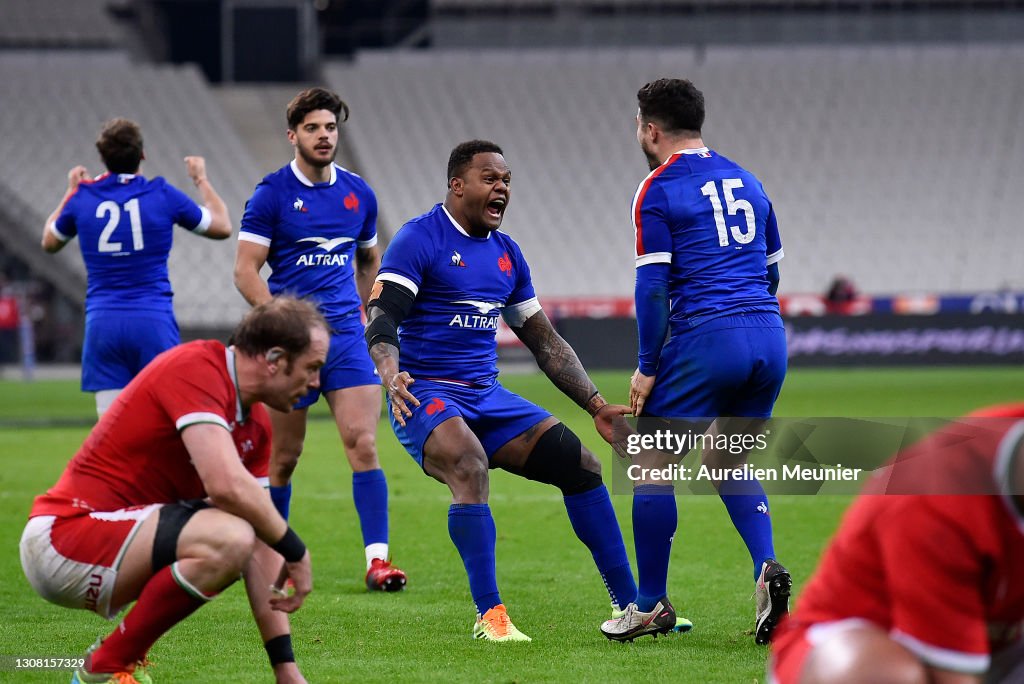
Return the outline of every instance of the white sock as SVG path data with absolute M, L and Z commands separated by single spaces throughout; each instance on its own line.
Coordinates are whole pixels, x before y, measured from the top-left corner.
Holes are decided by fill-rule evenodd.
M 365 547 L 365 552 L 367 569 L 369 569 L 371 564 L 374 559 L 378 559 L 387 560 L 389 547 L 387 543 L 373 543 Z

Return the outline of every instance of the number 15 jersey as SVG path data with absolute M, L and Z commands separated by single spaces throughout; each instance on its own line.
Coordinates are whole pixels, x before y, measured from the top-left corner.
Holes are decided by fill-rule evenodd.
M 767 290 L 767 267 L 784 257 L 773 207 L 758 179 L 737 164 L 707 148 L 677 151 L 647 176 L 637 189 L 631 210 L 636 236 L 636 267 L 657 263 L 671 264 L 669 287 L 671 332 L 675 334 L 715 317 L 746 312 L 778 312 L 778 301 Z

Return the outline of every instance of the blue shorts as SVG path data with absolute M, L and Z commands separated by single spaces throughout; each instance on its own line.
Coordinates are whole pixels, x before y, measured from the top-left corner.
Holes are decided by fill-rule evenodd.
M 316 403 L 322 394 L 350 387 L 381 384 L 375 367 L 369 355 L 364 336 L 364 330 L 359 316 L 351 316 L 342 323 L 336 324 L 333 330 L 326 362 L 320 372 L 320 388 L 309 392 L 294 405 L 296 409 L 306 408 Z
M 81 387 L 83 391 L 92 392 L 124 388 L 154 357 L 180 343 L 179 329 L 173 315 L 158 312 L 136 311 L 104 311 L 87 313 L 82 356 L 82 372 Z
M 747 313 L 726 316 L 714 319 L 671 338 L 662 350 L 655 385 L 644 407 L 644 415 L 668 418 L 713 418 L 721 416 L 750 417 L 770 417 L 784 380 L 787 366 L 786 336 L 781 317 L 773 313 Z
M 398 424 L 392 412 L 388 411 L 392 426 L 398 439 L 419 465 L 423 467 L 423 446 L 432 431 L 442 422 L 456 416 L 461 416 L 482 444 L 488 459 L 504 445 L 533 426 L 549 417 L 549 412 L 502 387 L 497 381 L 487 388 L 470 388 L 448 383 L 425 380 L 417 380 L 409 389 L 420 402 L 420 406 L 413 408 L 412 417 L 406 417 L 405 428 Z

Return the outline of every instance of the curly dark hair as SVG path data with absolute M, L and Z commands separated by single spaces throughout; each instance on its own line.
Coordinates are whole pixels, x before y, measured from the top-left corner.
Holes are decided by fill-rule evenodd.
M 286 111 L 286 116 L 289 129 L 295 130 L 310 112 L 323 109 L 333 113 L 338 123 L 346 122 L 349 117 L 349 107 L 336 93 L 320 87 L 313 87 L 300 92 L 288 105 Z
M 646 84 L 637 92 L 641 120 L 647 122 L 653 121 L 661 126 L 667 133 L 674 134 L 685 132 L 700 134 L 705 118 L 705 106 L 703 94 L 687 79 L 660 79 Z
M 450 155 L 447 168 L 447 181 L 461 175 L 471 163 L 476 154 L 487 153 L 503 154 L 502 148 L 493 142 L 482 140 L 470 140 L 459 144 L 453 149 Z

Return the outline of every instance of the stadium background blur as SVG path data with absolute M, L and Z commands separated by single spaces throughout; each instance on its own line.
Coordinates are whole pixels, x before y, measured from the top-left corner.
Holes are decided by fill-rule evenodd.
M 445 160 L 453 144 L 476 136 L 502 144 L 517 182 L 504 227 L 523 247 L 547 312 L 598 378 L 610 397 L 623 400 L 636 346 L 629 200 L 647 168 L 633 136 L 636 88 L 655 77 L 690 77 L 708 97 L 707 143 L 759 175 L 773 199 L 785 245 L 780 297 L 788 328 L 793 369 L 778 405 L 783 415 L 954 415 L 991 401 L 1021 399 L 1024 317 L 1020 194 L 1024 178 L 1024 6 L 1019 0 L 404 0 L 0 0 L 0 389 L 0 495 L 4 548 L 13 549 L 32 495 L 51 484 L 93 420 L 91 402 L 77 391 L 85 276 L 77 246 L 50 257 L 38 245 L 43 220 L 62 195 L 71 165 L 102 171 L 93 143 L 103 120 L 124 115 L 141 123 L 148 153 L 142 172 L 190 189 L 181 157 L 202 154 L 236 226 L 256 181 L 292 156 L 284 135 L 284 105 L 303 85 L 324 83 L 347 99 L 353 114 L 342 130 L 338 163 L 365 176 L 379 195 L 381 241 L 443 197 Z M 527 655 L 501 656 L 501 668 L 479 673 L 473 645 L 398 634 L 346 579 L 333 549 L 355 548 L 351 507 L 340 487 L 330 425 L 322 420 L 307 442 L 314 463 L 302 476 L 296 519 L 320 519 L 320 605 L 296 626 L 296 649 L 312 681 L 403 679 L 566 679 L 555 659 L 580 679 L 638 678 L 651 654 L 675 654 L 683 681 L 749 681 L 763 674 L 763 656 L 741 635 L 752 611 L 725 578 L 744 556 L 726 543 L 709 552 L 699 541 L 730 536 L 716 501 L 694 496 L 684 504 L 673 572 L 709 604 L 682 610 L 699 625 L 683 648 L 609 650 L 598 635 L 600 592 L 587 584 L 588 558 L 563 559 L 564 522 L 538 510 L 539 490 L 497 478 L 496 513 L 515 521 L 498 550 L 508 556 L 540 534 L 551 542 L 540 554 L 527 543 L 522 565 L 500 561 L 525 602 L 550 600 L 528 577 L 550 577 L 552 601 L 585 585 L 578 604 L 595 629 L 540 614 L 520 626 L 544 643 Z M 466 589 L 442 581 L 461 574 L 442 527 L 444 492 L 418 474 L 382 425 L 382 461 L 395 473 L 393 527 L 413 582 L 402 602 L 403 622 L 451 636 L 451 622 L 469 621 Z M 169 265 L 182 337 L 224 336 L 246 307 L 231 282 L 235 242 L 212 243 L 179 233 Z M 48 628 L 58 611 L 28 592 L 13 553 L 0 566 L 0 597 L 18 618 L 0 631 L 0 657 L 16 653 L 75 655 L 101 627 L 84 614 Z M 776 503 L 781 547 L 800 587 L 846 503 L 846 498 L 795 497 Z M 204 670 L 176 654 L 194 634 L 216 636 L 246 620 L 237 595 L 224 614 L 199 617 L 158 652 L 177 681 L 192 681 Z M 267 675 L 257 641 L 243 647 L 203 646 L 255 680 Z M 526 374 L 509 382 L 536 402 L 572 414 L 541 378 Z M 510 332 L 503 329 L 501 352 L 506 368 L 530 369 Z M 13 674 L 0 663 L 0 681 L 57 681 L 51 673 Z M 615 497 L 621 523 L 628 529 L 628 497 Z

